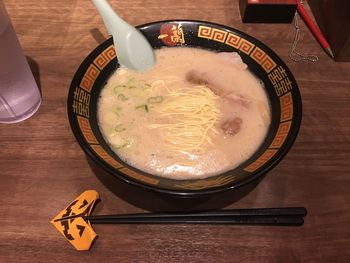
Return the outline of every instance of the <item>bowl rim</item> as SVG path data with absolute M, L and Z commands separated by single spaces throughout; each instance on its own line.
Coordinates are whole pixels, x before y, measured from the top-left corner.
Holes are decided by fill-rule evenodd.
M 195 190 L 185 189 L 178 190 L 172 189 L 162 188 L 158 186 L 147 184 L 127 176 L 122 173 L 111 168 L 104 162 L 93 152 L 79 133 L 80 133 L 74 124 L 74 114 L 71 114 L 71 104 L 69 103 L 71 90 L 75 87 L 73 84 L 77 74 L 86 61 L 98 47 L 111 40 L 112 36 L 99 44 L 84 58 L 75 72 L 69 90 L 68 88 L 67 105 L 67 113 L 71 129 L 75 138 L 78 142 L 80 146 L 87 155 L 114 178 L 121 180 L 131 185 L 157 193 L 164 194 L 176 197 L 204 197 L 214 194 L 221 193 L 240 188 L 249 184 L 263 177 L 267 172 L 271 170 L 282 160 L 292 147 L 296 139 L 299 132 L 302 120 L 302 101 L 298 85 L 291 71 L 284 61 L 269 47 L 258 39 L 232 27 L 213 22 L 208 21 L 185 19 L 169 19 L 146 23 L 136 26 L 136 28 L 141 29 L 161 23 L 196 23 L 214 26 L 239 34 L 238 35 L 252 39 L 261 47 L 262 47 L 277 58 L 280 65 L 284 66 L 290 73 L 290 77 L 295 84 L 293 98 L 296 98 L 296 108 L 293 108 L 293 127 L 288 135 L 288 139 L 280 149 L 279 148 L 278 154 L 273 160 L 264 165 L 257 171 L 236 182 L 231 182 L 225 185 L 204 189 Z

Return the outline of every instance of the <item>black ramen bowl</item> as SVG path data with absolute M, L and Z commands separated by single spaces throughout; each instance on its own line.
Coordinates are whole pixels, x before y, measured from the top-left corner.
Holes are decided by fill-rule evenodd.
M 199 197 L 236 189 L 258 181 L 282 159 L 291 147 L 296 138 L 300 126 L 302 113 L 301 98 L 296 81 L 286 65 L 270 48 L 251 36 L 229 27 L 208 22 L 175 20 L 156 22 L 144 25 L 138 27 L 156 50 L 164 46 L 173 47 L 183 46 L 198 47 L 215 51 L 238 52 L 244 62 L 255 75 L 263 82 L 271 104 L 272 119 L 267 136 L 255 154 L 236 168 L 224 173 L 204 179 L 184 180 L 173 180 L 152 175 L 139 170 L 123 162 L 111 149 L 99 130 L 97 118 L 97 104 L 100 92 L 108 79 L 119 65 L 111 37 L 90 53 L 79 67 L 72 81 L 68 96 L 68 112 L 70 124 L 77 141 L 88 156 L 114 178 L 145 189 L 173 196 L 186 197 Z

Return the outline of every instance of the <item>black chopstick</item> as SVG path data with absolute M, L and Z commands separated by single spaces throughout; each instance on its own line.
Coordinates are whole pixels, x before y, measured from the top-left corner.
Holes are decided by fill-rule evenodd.
M 179 218 L 175 217 L 159 218 L 110 218 L 106 217 L 102 218 L 89 218 L 90 222 L 96 224 L 225 224 L 258 225 L 301 226 L 304 222 L 303 217 L 297 216 L 235 216 L 233 217 L 183 217 Z
M 150 213 L 132 214 L 110 215 L 105 215 L 87 216 L 84 218 L 92 223 L 101 224 L 163 224 L 213 224 L 248 224 L 271 225 L 281 225 L 300 226 L 304 222 L 303 217 L 308 213 L 304 207 L 288 207 L 286 208 L 266 208 L 244 209 L 228 209 L 216 211 L 193 213 Z

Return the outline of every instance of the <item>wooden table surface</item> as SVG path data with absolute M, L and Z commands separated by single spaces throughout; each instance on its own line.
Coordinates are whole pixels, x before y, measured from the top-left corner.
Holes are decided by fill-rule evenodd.
M 107 189 L 97 178 L 92 167 L 71 132 L 66 111 L 67 92 L 73 75 L 85 56 L 107 36 L 101 19 L 89 0 L 39 0 L 4 0 L 26 55 L 31 59 L 35 75 L 40 79 L 43 102 L 38 112 L 31 118 L 18 124 L 0 125 L 0 262 L 265 262 L 350 262 L 350 101 L 350 63 L 335 63 L 323 51 L 301 21 L 302 36 L 298 47 L 300 51 L 317 55 L 320 60 L 316 63 L 291 61 L 288 57 L 295 31 L 292 24 L 242 24 L 237 0 L 178 1 L 162 0 L 111 0 L 111 4 L 130 24 L 137 25 L 153 21 L 177 18 L 206 20 L 227 25 L 243 31 L 261 40 L 273 49 L 289 66 L 299 85 L 303 100 L 303 120 L 299 135 L 292 149 L 281 163 L 267 175 L 264 179 L 251 193 L 234 203 L 227 204 L 227 208 L 248 207 L 304 206 L 309 210 L 304 226 L 299 228 L 255 226 L 183 225 L 94 225 L 99 237 L 89 252 L 78 252 L 50 225 L 50 220 L 85 189 L 95 189 L 100 193 L 102 201 L 96 210 L 98 214 L 144 212 L 148 205 L 137 205 L 142 196 L 131 196 L 121 187 L 116 194 Z

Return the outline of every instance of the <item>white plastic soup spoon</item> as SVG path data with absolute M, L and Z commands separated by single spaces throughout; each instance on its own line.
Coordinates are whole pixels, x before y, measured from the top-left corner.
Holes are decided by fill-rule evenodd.
M 153 49 L 143 34 L 134 27 L 130 25 L 117 15 L 106 0 L 92 0 L 92 1 L 99 12 L 103 20 L 109 34 L 113 35 L 114 47 L 115 47 L 119 63 L 129 69 L 137 71 L 143 71 L 153 66 L 155 62 L 155 58 Z

